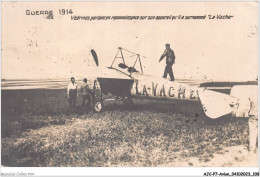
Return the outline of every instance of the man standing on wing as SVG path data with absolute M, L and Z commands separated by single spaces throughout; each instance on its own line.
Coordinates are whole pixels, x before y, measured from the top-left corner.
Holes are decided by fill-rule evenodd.
M 167 74 L 169 73 L 170 77 L 170 81 L 174 81 L 175 80 L 174 77 L 172 69 L 172 66 L 175 62 L 175 56 L 174 51 L 170 48 L 170 44 L 166 44 L 166 46 L 165 44 L 166 48 L 159 61 L 160 62 L 165 56 L 166 58 L 166 66 L 164 72 L 163 78 L 167 78 Z

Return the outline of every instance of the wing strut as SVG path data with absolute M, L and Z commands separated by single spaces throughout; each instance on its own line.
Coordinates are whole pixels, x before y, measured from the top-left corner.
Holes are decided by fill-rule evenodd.
M 115 60 L 117 57 L 119 50 L 118 50 L 114 59 L 111 65 L 112 68 L 113 63 L 114 65 Z
M 118 58 L 122 58 L 123 63 L 126 64 L 125 61 L 124 55 L 123 54 L 123 50 L 132 54 L 134 55 L 132 56 L 130 57 L 136 56 L 137 56 L 137 57 L 134 63 L 133 68 L 135 67 L 137 61 L 139 61 L 140 68 L 142 73 L 143 73 L 143 70 L 141 60 L 140 55 L 125 49 L 121 47 L 119 47 L 115 57 L 110 67 L 112 68 L 114 63 L 117 57 Z M 119 50 L 121 55 L 122 56 L 118 56 Z M 131 71 L 130 76 L 132 73 Z

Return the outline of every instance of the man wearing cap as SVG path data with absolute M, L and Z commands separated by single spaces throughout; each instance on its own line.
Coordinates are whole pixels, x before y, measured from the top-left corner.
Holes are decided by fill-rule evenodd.
M 171 75 L 170 76 L 170 81 L 174 81 L 174 77 L 172 69 L 172 66 L 175 62 L 175 56 L 174 51 L 170 48 L 170 44 L 166 44 L 165 46 L 166 48 L 164 52 L 160 58 L 159 63 L 165 56 L 166 58 L 166 66 L 164 72 L 163 78 L 167 78 L 167 74 Z
M 70 110 L 75 109 L 76 107 L 77 96 L 78 94 L 77 89 L 77 85 L 75 81 L 75 78 L 73 77 L 71 77 L 71 81 L 68 85 L 67 90 L 67 95 L 69 100 L 69 104 Z

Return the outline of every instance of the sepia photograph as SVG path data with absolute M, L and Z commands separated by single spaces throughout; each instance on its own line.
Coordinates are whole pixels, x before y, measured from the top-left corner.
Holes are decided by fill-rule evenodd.
M 1 2 L 1 157 L 1 168 L 16 167 L 258 167 L 258 1 L 230 2 L 70 2 L 7 2 Z M 259 172 L 230 173 L 222 175 L 259 176 Z

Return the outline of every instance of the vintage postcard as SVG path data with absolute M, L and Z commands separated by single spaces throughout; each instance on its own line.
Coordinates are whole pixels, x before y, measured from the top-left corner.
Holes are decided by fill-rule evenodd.
M 4 170 L 12 167 L 258 167 L 258 1 L 238 2 L 67 2 L 17 2 L 1 2 L 1 5 L 1 141 L 1 168 Z M 259 176 L 257 168 L 250 171 L 212 172 L 206 170 L 198 175 L 211 176 Z M 2 175 L 11 175 L 5 171 Z

